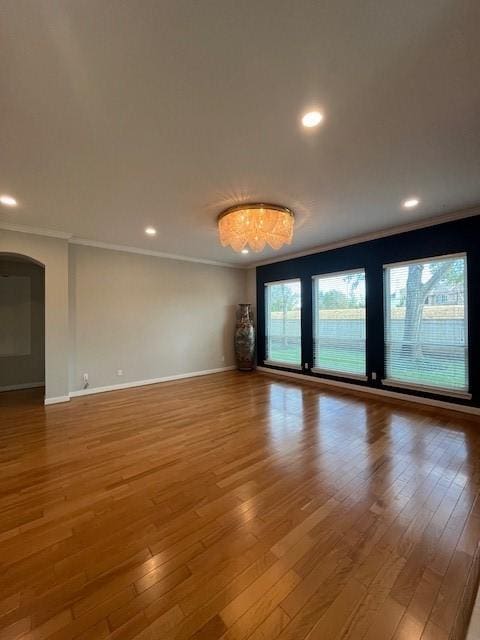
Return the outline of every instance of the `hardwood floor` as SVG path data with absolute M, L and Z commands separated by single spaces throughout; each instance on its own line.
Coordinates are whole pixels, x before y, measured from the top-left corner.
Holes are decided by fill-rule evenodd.
M 354 396 L 325 388 L 253 374 L 228 373 L 81 398 L 69 403 L 43 408 L 37 391 L 0 394 L 1 538 L 0 640 L 134 639 L 281 640 L 446 640 L 453 629 L 461 593 L 470 578 L 480 532 L 479 423 L 454 415 Z

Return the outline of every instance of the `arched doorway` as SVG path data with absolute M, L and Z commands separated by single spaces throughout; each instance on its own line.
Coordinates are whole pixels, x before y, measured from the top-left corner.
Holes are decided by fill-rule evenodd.
M 0 402 L 20 401 L 43 403 L 45 379 L 45 266 L 28 256 L 12 253 L 0 253 Z

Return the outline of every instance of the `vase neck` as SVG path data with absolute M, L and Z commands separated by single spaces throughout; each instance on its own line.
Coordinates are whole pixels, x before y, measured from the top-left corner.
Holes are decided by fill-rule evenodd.
M 250 320 L 250 305 L 248 304 L 240 304 L 240 321 L 245 322 L 249 322 Z

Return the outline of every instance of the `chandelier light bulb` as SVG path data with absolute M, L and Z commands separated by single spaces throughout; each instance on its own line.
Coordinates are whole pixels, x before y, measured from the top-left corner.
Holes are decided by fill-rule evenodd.
M 289 209 L 279 205 L 254 203 L 250 204 L 238 205 L 225 210 L 218 217 L 218 227 L 221 246 L 231 246 L 234 251 L 241 252 L 249 247 L 255 252 L 261 252 L 267 245 L 277 250 L 286 244 L 291 244 L 293 236 L 294 220 L 294 213 Z

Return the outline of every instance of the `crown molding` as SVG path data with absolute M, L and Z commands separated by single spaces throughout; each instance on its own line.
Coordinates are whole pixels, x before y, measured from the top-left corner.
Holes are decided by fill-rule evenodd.
M 434 226 L 453 221 L 480 215 L 480 204 L 470 208 L 451 212 L 440 216 L 432 217 L 417 221 L 389 228 L 382 231 L 373 232 L 318 246 L 298 252 L 276 257 L 271 259 L 265 260 L 250 264 L 249 268 L 258 267 L 271 264 L 328 251 L 394 235 L 418 229 Z
M 49 237 L 68 240 L 72 238 L 72 234 L 54 230 L 32 227 L 24 225 L 13 224 L 2 222 L 0 222 L 0 229 L 8 231 L 24 233 Z
M 173 254 L 123 245 L 114 244 L 77 238 L 73 234 L 54 230 L 32 227 L 25 225 L 11 224 L 0 221 L 0 229 L 8 231 L 24 233 L 66 240 L 71 244 L 89 246 L 104 249 L 157 257 L 166 259 L 189 262 L 236 269 L 244 269 L 249 268 L 245 265 L 240 265 L 187 256 L 178 254 Z
M 261 261 L 241 265 L 157 251 L 128 246 L 77 238 L 72 234 L 64 232 L 15 224 L 0 222 L 0 229 L 11 231 L 67 240 L 70 244 L 89 246 L 104 249 L 151 256 L 166 259 L 204 264 L 227 268 L 245 270 L 332 250 L 394 235 L 418 229 L 425 228 L 457 220 L 480 215 L 480 204 L 470 208 L 451 212 L 440 216 L 432 217 L 379 231 L 352 237 L 348 239 L 317 246 L 306 250 L 271 258 Z
M 236 269 L 246 269 L 247 267 L 243 265 L 238 265 L 205 259 L 198 258 L 177 254 L 172 254 L 151 250 L 122 245 L 112 244 L 98 241 L 94 241 L 73 237 L 68 240 L 70 244 L 93 247 L 103 249 L 144 255 L 173 260 L 189 262 Z

